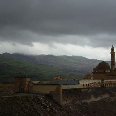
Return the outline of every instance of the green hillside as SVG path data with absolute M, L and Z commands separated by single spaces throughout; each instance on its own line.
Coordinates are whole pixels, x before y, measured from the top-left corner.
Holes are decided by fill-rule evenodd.
M 21 63 L 21 61 L 17 61 L 5 58 L 6 59 L 0 59 L 0 80 L 3 81 L 7 80 L 8 81 L 14 80 L 14 77 L 19 76 L 24 76 L 31 77 L 35 80 L 43 80 L 50 79 L 56 75 L 58 75 L 59 71 L 60 71 L 59 69 L 54 67 L 54 68 L 49 66 L 41 65 L 38 66 L 33 64 L 22 61 Z
M 44 55 L 40 55 L 36 56 L 17 54 L 11 54 L 5 53 L 0 55 L 0 81 L 13 81 L 15 76 L 25 76 L 30 77 L 34 80 L 48 80 L 53 79 L 53 77 L 60 75 L 64 78 L 79 78 L 88 73 L 91 72 L 92 68 L 97 65 L 100 61 L 96 60 L 91 60 L 83 57 L 77 56 L 62 56 Z

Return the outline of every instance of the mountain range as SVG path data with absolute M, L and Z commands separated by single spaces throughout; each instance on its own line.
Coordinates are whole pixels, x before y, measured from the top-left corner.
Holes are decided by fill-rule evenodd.
M 2 54 L 0 54 L 0 81 L 11 81 L 17 76 L 23 76 L 32 77 L 33 80 L 50 80 L 54 78 L 56 76 L 61 76 L 61 77 L 70 79 L 75 78 L 80 78 L 87 74 L 91 72 L 94 67 L 100 62 L 102 61 L 94 59 L 90 59 L 80 56 L 69 56 L 63 55 L 63 56 L 45 55 L 27 55 L 15 53 L 14 54 L 4 53 Z

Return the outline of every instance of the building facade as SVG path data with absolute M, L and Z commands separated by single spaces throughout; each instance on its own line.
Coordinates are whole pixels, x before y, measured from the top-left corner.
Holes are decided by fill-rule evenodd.
M 98 64 L 94 69 L 93 67 L 93 72 L 89 75 L 87 75 L 89 76 L 85 78 L 88 79 L 96 79 L 105 80 L 109 80 L 116 79 L 116 75 L 115 60 L 115 52 L 114 47 L 112 44 L 111 50 L 110 54 L 111 52 L 111 61 L 110 66 L 108 62 L 103 61 Z

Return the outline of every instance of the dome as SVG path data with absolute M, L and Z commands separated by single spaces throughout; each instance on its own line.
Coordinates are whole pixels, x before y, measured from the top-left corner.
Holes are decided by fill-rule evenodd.
M 95 69 L 94 67 L 94 72 L 109 72 L 110 70 L 110 65 L 107 63 L 103 61 L 99 63 L 98 66 L 97 65 Z

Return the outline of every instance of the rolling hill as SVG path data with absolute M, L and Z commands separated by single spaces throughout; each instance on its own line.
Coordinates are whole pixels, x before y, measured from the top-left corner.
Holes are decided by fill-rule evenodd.
M 4 54 L 0 54 L 0 81 L 10 81 L 14 79 L 14 77 L 19 76 L 26 76 L 31 77 L 35 80 L 49 80 L 56 76 L 60 75 L 65 78 L 79 78 L 88 73 L 92 71 L 93 67 L 94 67 L 100 62 L 101 62 L 100 60 L 90 59 L 84 58 L 86 57 L 76 56 L 62 56 L 44 55 L 26 55 L 20 54 L 14 53 L 16 54 L 2 53 Z

